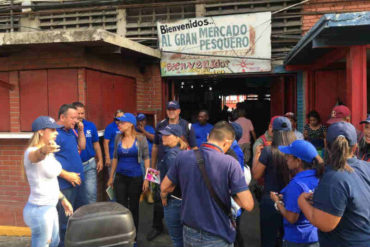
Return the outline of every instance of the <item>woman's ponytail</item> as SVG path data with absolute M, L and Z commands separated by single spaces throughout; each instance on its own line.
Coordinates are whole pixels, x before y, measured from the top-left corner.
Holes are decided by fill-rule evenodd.
M 328 156 L 328 162 L 331 167 L 336 170 L 346 170 L 351 172 L 352 168 L 347 164 L 347 160 L 348 158 L 351 154 L 351 148 L 349 145 L 348 141 L 344 136 L 340 135 L 339 135 L 330 146 L 328 150 L 329 151 Z

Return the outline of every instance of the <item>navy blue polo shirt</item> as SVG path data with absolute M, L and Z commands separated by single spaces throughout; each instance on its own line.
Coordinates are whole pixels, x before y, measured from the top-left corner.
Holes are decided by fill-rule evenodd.
M 288 211 L 299 214 L 299 218 L 295 224 L 290 224 L 284 217 L 284 240 L 291 242 L 298 243 L 309 243 L 318 242 L 318 235 L 317 228 L 312 225 L 307 219 L 301 211 L 298 205 L 298 198 L 302 193 L 307 192 L 313 192 L 317 186 L 319 181 L 316 175 L 316 170 L 305 170 L 295 175 L 287 186 L 280 192 L 283 196 L 285 207 Z
M 157 160 L 159 161 L 163 158 L 165 151 L 166 147 L 163 146 L 162 141 L 162 135 L 158 132 L 161 130 L 165 128 L 169 123 L 168 119 L 165 119 L 160 122 L 157 126 L 155 131 L 154 144 L 158 145 L 158 149 Z M 197 146 L 195 134 L 193 128 L 189 126 L 190 124 L 185 120 L 181 118 L 180 118 L 178 124 L 182 127 L 183 135 L 186 139 L 188 142 L 190 147 L 193 148 Z
M 213 128 L 213 125 L 207 123 L 204 125 L 202 125 L 198 123 L 194 123 L 192 126 L 192 127 L 194 130 L 196 138 L 197 146 L 200 147 L 200 145 L 206 142 L 209 134 Z
M 230 243 L 234 242 L 236 234 L 235 230 L 228 217 L 212 198 L 203 180 L 201 173 L 197 164 L 195 155 L 193 150 L 179 152 L 174 163 L 167 173 L 167 177 L 176 185 L 180 185 L 182 194 L 182 202 L 181 219 L 184 224 L 195 229 L 206 231 L 219 237 Z M 211 182 L 213 188 L 218 196 L 228 208 L 232 207 L 230 195 L 234 195 L 240 192 L 248 190 L 243 173 L 238 162 L 230 156 L 222 153 L 218 147 L 208 144 L 215 148 L 211 148 L 203 145 L 199 148 L 203 155 L 205 162 L 205 168 Z
M 174 166 L 176 158 L 181 149 L 177 146 L 172 148 L 167 148 L 165 154 L 163 158 L 158 164 L 158 168 L 160 172 L 160 178 L 162 182 L 167 173 L 170 167 Z M 181 198 L 181 193 L 180 186 L 176 186 L 175 190 L 171 193 L 173 195 L 177 197 Z
M 109 140 L 109 150 L 110 158 L 113 159 L 114 145 L 116 135 L 120 133 L 120 132 L 116 123 L 114 121 L 108 125 L 105 130 L 104 135 L 104 139 Z
M 84 132 L 86 140 L 86 146 L 85 150 L 82 150 L 80 154 L 82 162 L 85 162 L 92 158 L 96 155 L 93 143 L 98 142 L 99 140 L 97 129 L 94 123 L 91 122 L 86 120 L 83 120 L 84 128 Z
M 58 133 L 56 140 L 56 144 L 60 146 L 60 152 L 55 153 L 55 157 L 61 164 L 63 169 L 70 172 L 74 172 L 79 173 L 82 181 L 84 181 L 83 165 L 78 151 L 78 146 L 77 137 L 75 133 L 74 133 L 72 129 L 68 130 L 63 128 L 59 128 L 61 129 L 57 129 Z M 59 186 L 61 190 L 66 189 L 72 187 L 72 184 L 58 176 Z
M 259 160 L 259 162 L 266 166 L 265 172 L 264 175 L 264 194 L 269 194 L 271 190 L 272 191 L 276 192 L 281 190 L 284 186 L 281 181 L 278 180 L 277 169 L 277 167 L 273 164 L 272 159 L 272 153 L 271 146 L 267 146 L 265 147 L 264 147 L 261 153 Z
M 343 171 L 336 171 L 328 166 L 314 193 L 313 202 L 314 207 L 335 216 L 342 217 L 336 228 L 330 232 L 323 232 L 319 231 L 319 241 L 321 247 L 337 246 L 346 247 L 370 247 L 370 166 L 368 162 L 362 161 L 355 158 L 347 159 L 347 163 L 353 168 L 353 172 Z

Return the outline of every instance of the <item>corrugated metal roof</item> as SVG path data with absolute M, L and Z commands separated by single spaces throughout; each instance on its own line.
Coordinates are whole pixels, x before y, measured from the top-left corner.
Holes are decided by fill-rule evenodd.
M 284 60 L 284 65 L 300 65 L 309 64 L 316 59 L 320 57 L 332 49 L 332 47 L 339 46 L 359 45 L 370 44 L 370 11 L 365 12 L 358 12 L 335 14 L 325 14 L 306 34 L 289 53 Z

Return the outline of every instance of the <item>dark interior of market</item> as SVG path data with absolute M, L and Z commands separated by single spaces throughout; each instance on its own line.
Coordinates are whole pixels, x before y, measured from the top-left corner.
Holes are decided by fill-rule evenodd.
M 175 95 L 179 100 L 181 107 L 181 116 L 186 119 L 194 123 L 196 119 L 198 111 L 204 109 L 208 110 L 210 117 L 209 122 L 213 124 L 218 121 L 233 118 L 232 109 L 228 109 L 226 105 L 227 98 L 230 108 L 234 108 L 238 98 L 237 95 L 243 95 L 246 99 L 243 103 L 239 103 L 239 106 L 245 109 L 247 117 L 252 120 L 257 135 L 261 135 L 267 128 L 270 116 L 271 100 L 271 87 L 274 77 L 268 76 L 257 77 L 215 77 L 195 78 L 179 79 L 173 80 L 170 87 L 174 86 Z M 235 96 L 233 97 L 225 97 L 227 96 Z

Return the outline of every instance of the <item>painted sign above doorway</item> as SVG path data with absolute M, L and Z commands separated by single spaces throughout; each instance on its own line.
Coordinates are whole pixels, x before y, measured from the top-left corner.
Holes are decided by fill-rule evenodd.
M 196 75 L 219 74 L 239 74 L 257 72 L 271 72 L 271 12 L 261 12 L 261 13 L 207 17 L 180 20 L 172 22 L 158 22 L 157 26 L 159 41 L 159 46 L 162 52 L 161 61 L 161 76 L 183 76 Z

